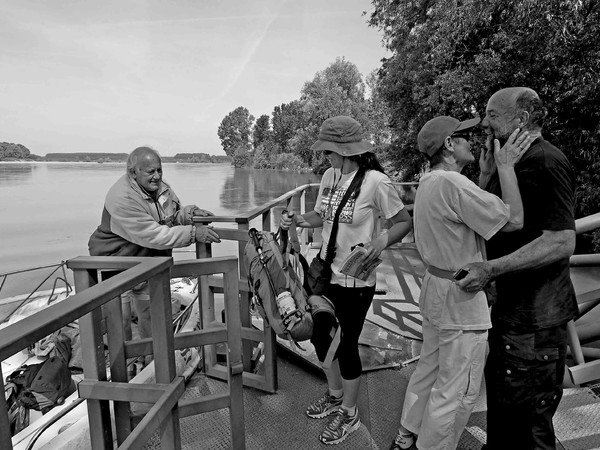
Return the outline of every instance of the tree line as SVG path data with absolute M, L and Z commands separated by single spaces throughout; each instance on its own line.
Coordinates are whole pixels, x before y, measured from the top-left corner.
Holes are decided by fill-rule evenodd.
M 325 119 L 337 115 L 349 115 L 361 122 L 369 138 L 378 146 L 386 141 L 386 122 L 378 119 L 381 114 L 382 105 L 374 100 L 373 89 L 376 81 L 375 74 L 371 74 L 364 80 L 356 65 L 341 56 L 323 70 L 318 72 L 313 79 L 304 83 L 299 98 L 273 107 L 271 115 L 263 114 L 256 119 L 246 107 L 240 106 L 226 115 L 222 120 L 218 129 L 218 133 L 224 152 L 233 158 L 236 167 L 246 166 L 263 169 L 298 170 L 313 170 L 319 174 L 325 167 L 325 161 L 322 155 L 311 152 L 310 147 L 317 137 L 320 125 Z
M 109 153 L 105 152 L 93 153 L 78 152 L 74 153 L 49 153 L 42 157 L 31 153 L 28 148 L 20 144 L 0 142 L 0 161 L 18 161 L 22 160 L 37 161 L 68 162 L 96 162 L 101 163 L 116 162 L 123 163 L 127 161 L 128 153 Z M 162 162 L 183 163 L 231 163 L 232 159 L 225 155 L 212 155 L 204 153 L 178 153 L 173 156 L 161 156 Z
M 391 53 L 376 70 L 363 80 L 355 65 L 341 57 L 304 85 L 298 99 L 275 107 L 270 115 L 262 115 L 256 121 L 247 109 L 241 106 L 227 115 L 217 131 L 225 153 L 233 158 L 236 165 L 281 168 L 300 166 L 318 173 L 323 170 L 323 158 L 310 152 L 310 145 L 316 140 L 319 126 L 325 118 L 340 114 L 352 115 L 362 123 L 389 175 L 400 181 L 417 181 L 427 168 L 427 160 L 417 151 L 416 136 L 425 122 L 438 115 L 450 115 L 463 120 L 477 116 L 484 118 L 487 100 L 498 89 L 510 86 L 526 86 L 536 90 L 546 105 L 549 114 L 544 126 L 544 136 L 565 153 L 573 165 L 577 176 L 576 218 L 600 212 L 600 48 L 600 2 L 596 0 L 491 0 L 473 1 L 417 0 L 409 2 L 390 2 L 386 0 L 373 0 L 367 23 L 381 31 L 384 45 Z M 582 236 L 577 245 L 600 250 L 600 231 Z M 478 173 L 478 164 L 472 164 L 463 172 L 475 181 Z M 473 146 L 477 159 L 484 140 L 482 135 L 478 144 Z

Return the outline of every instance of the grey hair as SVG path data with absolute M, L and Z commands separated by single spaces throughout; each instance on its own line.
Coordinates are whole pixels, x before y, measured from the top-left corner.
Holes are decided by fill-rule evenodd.
M 530 121 L 534 128 L 542 128 L 547 114 L 547 110 L 536 92 L 529 88 L 525 88 L 522 92 L 518 93 L 515 99 L 515 106 L 517 110 L 523 110 L 528 112 L 530 117 Z
M 156 156 L 160 159 L 160 156 L 158 152 L 150 147 L 144 146 L 143 147 L 139 147 L 135 149 L 129 154 L 126 165 L 126 169 L 127 173 L 133 173 L 137 164 L 145 157 L 149 154 L 152 154 Z

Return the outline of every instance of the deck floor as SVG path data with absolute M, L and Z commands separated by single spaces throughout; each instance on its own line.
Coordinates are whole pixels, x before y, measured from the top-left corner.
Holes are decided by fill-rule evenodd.
M 267 394 L 255 389 L 248 388 L 244 389 L 244 404 L 246 448 L 250 450 L 304 450 L 329 448 L 318 442 L 318 436 L 328 419 L 310 419 L 304 413 L 306 406 L 322 395 L 327 386 L 324 376 L 305 364 L 286 355 L 279 355 L 278 360 L 279 388 L 276 394 Z M 333 448 L 344 450 L 388 449 L 397 431 L 405 392 L 409 378 L 415 368 L 413 364 L 406 367 L 367 372 L 363 374 L 358 406 L 362 425 L 343 442 Z M 583 450 L 600 448 L 600 399 L 594 391 L 600 391 L 598 386 L 565 389 L 565 394 L 554 420 L 558 442 L 556 447 L 561 450 Z M 228 409 L 181 419 L 182 449 L 213 450 L 230 448 L 231 440 Z M 483 387 L 478 402 L 459 443 L 459 450 L 480 449 L 485 440 L 485 387 Z M 191 397 L 222 392 L 227 389 L 226 383 L 197 374 L 191 379 L 184 396 Z M 161 448 L 156 437 L 148 443 L 147 449 Z
M 322 395 L 326 388 L 325 377 L 304 354 L 299 358 L 280 346 L 278 360 L 279 388 L 276 394 L 267 394 L 252 388 L 244 388 L 244 403 L 246 448 L 250 450 L 267 450 L 274 449 L 297 450 L 323 449 L 328 448 L 319 442 L 318 437 L 328 419 L 317 420 L 308 418 L 304 413 L 306 406 Z M 402 350 L 398 355 L 404 359 L 418 353 L 421 334 L 421 319 L 418 309 L 418 299 L 424 267 L 413 245 L 402 245 L 402 251 L 385 251 L 383 263 L 378 270 L 377 292 L 367 318 L 371 331 L 374 324 L 393 333 L 396 346 L 400 334 Z M 341 450 L 388 449 L 396 433 L 408 380 L 416 367 L 414 363 L 404 367 L 397 366 L 400 361 L 386 361 L 381 370 L 367 370 L 363 373 L 358 407 L 362 425 L 343 442 L 335 447 Z M 558 449 L 573 450 L 600 449 L 600 385 L 581 388 L 567 388 L 554 420 Z M 187 418 L 181 420 L 182 449 L 230 449 L 231 436 L 227 409 Z M 482 386 L 481 394 L 459 443 L 459 450 L 480 449 L 486 438 L 485 386 Z M 197 374 L 191 379 L 184 396 L 196 396 L 222 392 L 227 389 L 225 383 Z M 363 359 L 363 367 L 372 368 L 378 366 L 372 362 Z M 147 448 L 160 448 L 155 437 Z

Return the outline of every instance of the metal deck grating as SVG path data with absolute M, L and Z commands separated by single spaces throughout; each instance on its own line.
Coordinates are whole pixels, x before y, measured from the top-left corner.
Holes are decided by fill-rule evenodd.
M 329 448 L 318 442 L 318 436 L 328 419 L 317 420 L 306 417 L 304 413 L 306 405 L 322 395 L 326 387 L 325 379 L 321 374 L 286 358 L 278 357 L 279 389 L 276 394 L 267 394 L 252 388 L 244 389 L 246 448 L 250 450 L 322 450 Z M 359 430 L 350 435 L 343 443 L 330 447 L 341 450 L 387 450 L 397 430 L 406 386 L 416 364 L 407 367 L 374 371 L 363 374 L 358 406 L 362 424 Z M 554 420 L 557 438 L 557 448 L 567 450 L 583 450 L 600 449 L 600 384 L 589 387 L 565 389 L 564 395 Z M 213 450 L 230 449 L 229 410 L 221 410 L 187 418 L 181 420 L 182 448 L 186 450 Z M 485 389 L 483 385 L 479 399 L 459 443 L 458 450 L 479 450 L 485 441 L 486 418 Z M 222 392 L 226 389 L 225 383 L 197 373 L 188 385 L 185 397 Z M 161 448 L 156 434 L 147 445 L 147 449 Z

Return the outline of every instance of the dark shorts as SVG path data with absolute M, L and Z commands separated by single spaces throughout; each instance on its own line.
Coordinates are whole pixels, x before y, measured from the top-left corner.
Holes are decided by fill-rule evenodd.
M 531 449 L 555 449 L 555 439 L 552 419 L 562 397 L 562 386 L 566 359 L 567 337 L 566 325 L 529 332 L 520 332 L 506 327 L 496 326 L 490 330 L 489 337 L 490 351 L 486 365 L 485 372 L 487 399 L 487 449 L 504 449 L 508 448 Z

